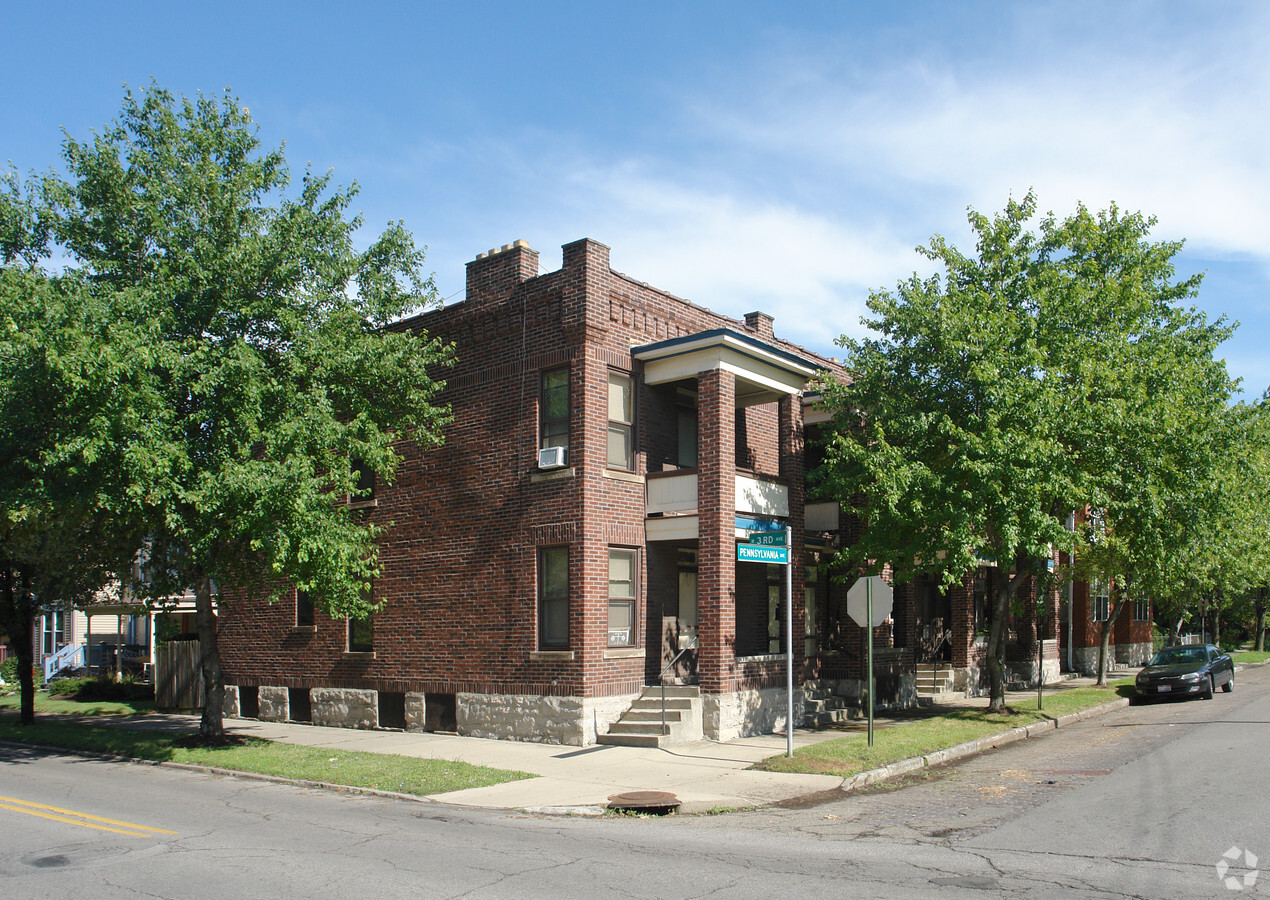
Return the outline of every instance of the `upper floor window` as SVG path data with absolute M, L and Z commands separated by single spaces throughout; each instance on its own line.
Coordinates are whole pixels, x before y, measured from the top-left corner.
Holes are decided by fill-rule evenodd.
M 1134 621 L 1144 622 L 1150 620 L 1150 601 L 1141 599 L 1134 601 L 1133 608 L 1133 615 Z
M 607 464 L 610 468 L 623 469 L 629 471 L 634 469 L 633 421 L 633 383 L 630 376 L 622 373 L 610 372 L 608 382 L 608 431 Z
M 569 441 L 570 408 L 569 403 L 569 368 L 561 368 L 547 371 L 542 374 L 540 410 L 540 448 L 557 447 L 568 448 Z

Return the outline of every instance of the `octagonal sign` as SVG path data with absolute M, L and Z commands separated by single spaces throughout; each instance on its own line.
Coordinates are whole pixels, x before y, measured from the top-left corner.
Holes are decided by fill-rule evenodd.
M 880 626 L 893 611 L 893 589 L 879 575 L 858 579 L 847 592 L 847 611 L 852 620 L 862 627 L 866 627 L 868 594 L 871 593 L 873 618 L 872 627 Z

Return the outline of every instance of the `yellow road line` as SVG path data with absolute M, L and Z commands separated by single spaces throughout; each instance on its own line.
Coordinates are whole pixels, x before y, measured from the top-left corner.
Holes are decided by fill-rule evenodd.
M 53 806 L 37 804 L 15 798 L 0 796 L 0 808 L 7 809 L 48 819 L 91 828 L 134 836 L 152 836 L 158 834 L 176 834 L 176 832 L 88 814 Z M 108 826 L 121 826 L 117 828 Z

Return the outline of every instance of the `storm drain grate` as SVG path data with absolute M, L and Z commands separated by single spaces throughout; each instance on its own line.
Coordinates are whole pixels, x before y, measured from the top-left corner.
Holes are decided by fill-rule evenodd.
M 667 815 L 678 810 L 680 802 L 674 794 L 661 791 L 635 791 L 609 796 L 608 808 L 613 811 L 639 813 L 649 815 Z

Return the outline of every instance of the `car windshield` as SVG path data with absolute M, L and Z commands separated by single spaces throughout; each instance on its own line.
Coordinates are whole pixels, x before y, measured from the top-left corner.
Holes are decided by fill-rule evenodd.
M 1149 665 L 1156 666 L 1164 666 L 1202 662 L 1206 660 L 1206 655 L 1203 648 L 1193 647 L 1176 647 L 1161 650 L 1153 657 Z

